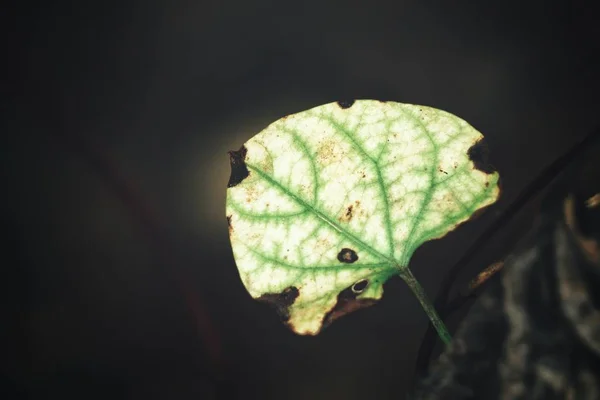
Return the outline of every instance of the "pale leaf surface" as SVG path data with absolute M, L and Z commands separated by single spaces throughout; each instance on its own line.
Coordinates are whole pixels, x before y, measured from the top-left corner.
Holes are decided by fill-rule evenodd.
M 472 216 L 474 212 L 496 201 L 499 195 L 498 176 L 486 163 L 481 134 L 465 121 L 447 112 L 423 106 L 367 100 L 360 100 L 350 103 L 331 103 L 279 119 L 252 138 L 238 152 L 231 152 L 232 174 L 228 187 L 226 209 L 234 257 L 242 280 L 251 296 L 274 304 L 291 329 L 300 334 L 315 334 L 336 318 L 381 298 L 385 281 L 408 265 L 411 255 L 425 241 L 441 237 Z

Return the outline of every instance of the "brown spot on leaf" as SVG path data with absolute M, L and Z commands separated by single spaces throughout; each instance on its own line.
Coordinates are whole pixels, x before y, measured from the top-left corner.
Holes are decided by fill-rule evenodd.
M 291 286 L 282 291 L 281 293 L 266 293 L 257 298 L 258 301 L 263 302 L 273 307 L 283 322 L 287 322 L 290 317 L 289 309 L 293 304 L 296 299 L 300 294 L 298 288 Z
M 347 109 L 351 107 L 355 102 L 355 100 L 342 100 L 337 102 L 338 106 L 342 108 L 343 109 Z
M 325 138 L 319 142 L 317 152 L 317 163 L 329 164 L 337 160 L 341 160 L 343 156 L 343 152 L 340 150 L 339 145 L 335 140 Z
M 228 154 L 230 159 L 231 171 L 229 181 L 227 187 L 230 188 L 236 186 L 249 176 L 249 172 L 245 163 L 247 151 L 246 147 L 243 144 L 238 151 L 229 151 Z
M 250 186 L 252 187 L 247 187 L 245 192 L 246 196 L 246 202 L 248 203 L 252 203 L 256 201 L 258 197 L 258 191 L 255 186 Z
M 233 231 L 233 227 L 231 222 L 232 218 L 232 215 L 229 215 L 226 217 L 227 219 L 229 233 L 230 235 Z
M 356 297 L 362 291 L 355 291 L 356 287 L 360 289 L 363 284 L 368 284 L 368 280 L 362 280 L 357 282 L 340 292 L 337 297 L 337 301 L 334 307 L 330 311 L 326 313 L 323 319 L 323 328 L 328 326 L 337 319 L 349 313 L 372 305 L 376 303 L 376 299 L 357 299 Z M 361 289 L 364 291 L 365 286 Z
M 489 163 L 489 150 L 486 143 L 483 138 L 482 138 L 469 148 L 467 154 L 469 158 L 474 164 L 474 168 L 485 173 L 490 174 L 496 171 L 495 167 Z
M 346 215 L 345 215 L 348 220 L 349 220 L 353 217 L 352 216 L 353 205 L 352 204 L 348 206 L 346 211 Z
M 361 204 L 359 200 L 357 200 L 352 204 L 348 205 L 344 210 L 342 214 L 338 219 L 341 222 L 347 222 L 351 221 L 354 217 L 358 215 L 363 214 L 364 211 L 360 208 L 360 204 Z
M 447 172 L 446 171 L 441 168 L 443 167 L 438 167 L 438 171 L 447 175 L 449 173 Z
M 342 248 L 340 252 L 338 253 L 337 258 L 340 262 L 347 263 L 353 263 L 358 260 L 358 257 L 357 253 L 353 250 L 348 248 Z

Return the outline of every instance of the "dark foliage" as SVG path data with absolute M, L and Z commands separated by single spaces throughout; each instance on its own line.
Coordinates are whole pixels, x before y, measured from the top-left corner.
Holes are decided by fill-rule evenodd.
M 492 279 L 459 328 L 453 340 L 429 371 L 429 375 L 419 383 L 415 395 L 416 399 L 600 399 L 600 232 L 600 206 L 593 196 L 600 193 L 600 145 L 596 134 L 596 142 L 581 159 L 560 177 L 545 197 L 531 240 L 506 259 L 503 272 Z

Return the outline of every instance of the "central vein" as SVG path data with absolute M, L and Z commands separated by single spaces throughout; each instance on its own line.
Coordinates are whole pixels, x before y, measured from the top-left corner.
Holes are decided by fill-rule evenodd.
M 393 257 L 383 254 L 354 235 L 343 228 L 331 218 L 319 210 L 302 199 L 301 197 L 294 193 L 263 171 L 248 163 L 247 167 L 273 186 L 274 187 L 280 190 L 296 202 L 321 220 L 326 223 L 343 236 L 361 247 L 371 254 L 390 263 L 390 265 L 396 266 L 398 263 Z

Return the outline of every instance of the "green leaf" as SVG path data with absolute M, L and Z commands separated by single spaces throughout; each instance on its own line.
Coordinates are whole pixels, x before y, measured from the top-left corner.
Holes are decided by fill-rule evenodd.
M 499 195 L 498 174 L 487 164 L 483 136 L 465 121 L 449 113 L 429 107 L 371 100 L 331 103 L 280 119 L 249 140 L 240 150 L 230 152 L 232 172 L 227 192 L 226 210 L 233 253 L 242 281 L 252 297 L 274 304 L 291 329 L 300 334 L 315 334 L 339 316 L 372 303 L 382 296 L 384 282 L 391 276 L 407 269 L 412 254 L 423 242 L 441 237 L 472 216 L 474 212 L 496 201 Z

